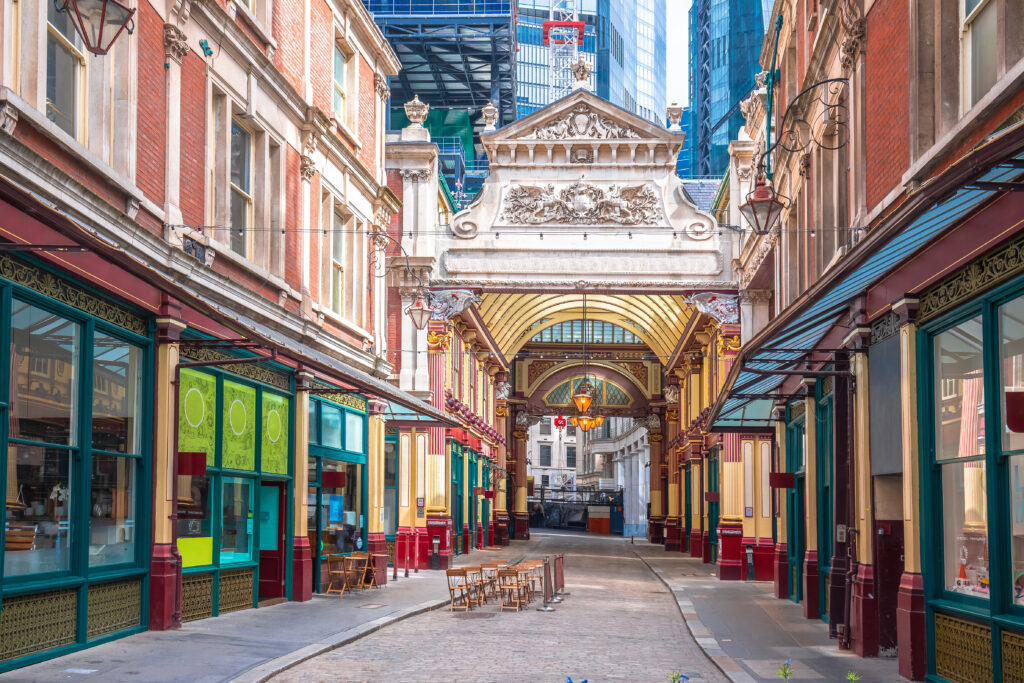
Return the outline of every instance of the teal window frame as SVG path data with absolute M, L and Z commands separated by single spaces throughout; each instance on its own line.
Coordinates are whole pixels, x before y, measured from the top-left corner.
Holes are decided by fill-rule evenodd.
M 9 281 L 0 279 L 0 351 L 7 354 L 5 362 L 0 363 L 0 475 L 4 476 L 0 486 L 6 493 L 6 473 L 9 443 L 20 443 L 68 449 L 72 463 L 68 487 L 71 493 L 71 539 L 69 545 L 71 560 L 68 569 L 38 574 L 4 577 L 5 552 L 0 552 L 0 611 L 6 598 L 42 592 L 76 590 L 77 611 L 76 638 L 74 643 L 0 662 L 2 672 L 147 630 L 152 516 L 152 440 L 141 436 L 138 453 L 119 453 L 92 448 L 92 426 L 94 337 L 97 332 L 138 347 L 143 357 L 140 393 L 141 409 L 138 427 L 142 435 L 152 433 L 155 358 L 152 323 L 144 337 Z M 78 438 L 74 447 L 9 437 L 9 419 L 11 368 L 10 357 L 13 303 L 14 299 L 62 317 L 80 326 L 79 348 L 76 363 L 78 382 L 76 398 L 78 408 L 74 428 Z M 89 549 L 91 482 L 85 473 L 91 472 L 93 453 L 114 455 L 135 460 L 135 543 L 133 560 L 114 564 L 90 566 L 88 559 Z M 88 590 L 90 586 L 138 577 L 143 585 L 139 626 L 92 639 L 87 636 Z M 5 524 L 0 524 L 0 549 L 5 547 Z M 24 260 L 50 272 L 49 267 L 31 259 Z M 60 280 L 75 281 L 53 270 Z
M 990 628 L 994 680 L 1002 679 L 1002 630 L 1024 634 L 1024 606 L 1013 604 L 1012 591 L 1011 512 L 1009 473 L 1009 458 L 1024 451 L 1003 449 L 1002 438 L 1005 419 L 1001 396 L 1003 376 L 1000 352 L 999 306 L 1024 296 L 1024 278 L 1019 277 L 919 327 L 915 340 L 917 356 L 917 401 L 920 489 L 921 493 L 918 512 L 921 523 L 922 576 L 927 607 L 928 671 L 935 672 L 934 614 L 938 612 L 983 623 Z M 936 389 L 934 342 L 939 334 L 977 316 L 982 318 L 982 352 L 985 455 L 975 457 L 957 458 L 955 462 L 985 461 L 985 482 L 990 584 L 988 599 L 946 591 L 942 515 L 929 513 L 942 507 L 942 466 L 955 461 L 936 458 L 935 421 Z

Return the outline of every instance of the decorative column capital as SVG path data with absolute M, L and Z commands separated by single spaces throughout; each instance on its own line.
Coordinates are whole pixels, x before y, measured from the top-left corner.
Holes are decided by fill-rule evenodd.
M 175 25 L 171 23 L 165 23 L 163 36 L 165 55 L 168 59 L 173 61 L 180 65 L 184 57 L 189 51 L 185 34 Z
M 311 182 L 317 171 L 313 157 L 306 155 L 302 155 L 300 158 L 300 176 L 304 182 Z

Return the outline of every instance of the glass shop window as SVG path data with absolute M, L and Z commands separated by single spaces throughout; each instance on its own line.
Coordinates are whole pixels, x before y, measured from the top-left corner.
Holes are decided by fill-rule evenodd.
M 135 556 L 135 532 L 136 488 L 135 484 L 136 462 L 134 458 L 94 453 L 92 459 L 90 514 L 90 534 L 89 565 L 94 566 L 118 564 L 133 561 Z
M 934 340 L 934 394 L 940 398 L 948 380 L 955 380 L 961 390 L 950 398 L 937 400 L 935 407 L 935 433 L 936 457 L 942 469 L 942 507 L 945 587 L 950 591 L 987 599 L 989 594 L 989 569 L 984 413 L 984 375 L 982 361 L 982 320 L 979 315 L 937 335 Z
M 319 415 L 319 403 L 313 400 L 309 401 L 308 416 L 308 439 L 310 444 L 315 445 L 319 443 L 318 439 Z
M 321 480 L 321 507 L 320 511 L 323 529 L 321 540 L 323 554 L 346 553 L 363 550 L 362 534 L 364 522 L 362 511 L 361 489 L 360 485 L 362 470 L 362 465 L 350 463 L 324 458 L 322 462 L 323 474 Z
M 317 531 L 318 527 L 317 522 L 317 487 L 311 486 L 307 488 L 307 533 L 311 549 L 314 556 L 319 556 L 323 553 L 323 549 L 320 544 L 317 537 Z
M 239 562 L 252 560 L 253 508 L 253 484 L 251 480 L 234 477 L 224 477 L 223 482 L 222 495 L 221 540 L 220 559 L 221 563 Z
M 363 451 L 364 437 L 364 418 L 361 414 L 345 411 L 345 449 L 352 452 L 360 453 Z
M 382 526 L 386 535 L 395 536 L 397 529 L 396 510 L 397 476 L 396 443 L 386 441 L 384 457 L 384 475 L 383 522 Z
M 4 576 L 22 576 L 70 569 L 71 507 L 73 501 L 69 485 L 72 473 L 71 451 L 67 449 L 11 443 L 8 447 Z
M 213 564 L 213 550 L 210 476 L 178 476 L 178 513 L 177 530 L 179 551 L 182 555 L 183 567 L 205 566 Z
M 999 307 L 1001 391 L 1000 396 L 1003 412 L 1002 447 L 1004 452 L 1024 450 L 1024 297 L 1019 297 Z M 1010 496 L 1010 518 L 1013 603 L 1017 605 L 1024 605 L 1024 455 L 1018 454 L 1008 458 L 1008 469 Z
M 329 448 L 342 449 L 342 411 L 338 408 L 324 403 L 320 403 L 321 425 L 320 445 Z

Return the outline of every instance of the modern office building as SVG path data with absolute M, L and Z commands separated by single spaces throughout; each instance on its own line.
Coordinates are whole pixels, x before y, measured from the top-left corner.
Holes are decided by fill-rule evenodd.
M 694 0 L 690 10 L 689 21 L 691 137 L 694 145 L 689 174 L 700 176 L 721 175 L 729 164 L 728 143 L 735 138 L 744 122 L 737 103 L 745 98 L 754 85 L 754 76 L 760 71 L 759 58 L 771 8 L 771 0 Z
M 653 122 L 661 121 L 666 105 L 665 85 L 665 0 L 577 0 L 578 19 L 584 23 L 584 37 L 579 52 L 594 68 L 590 77 L 592 90 L 602 97 Z M 548 49 L 543 43 L 543 22 L 550 18 L 551 0 L 517 0 L 516 111 L 520 119 L 550 102 L 549 82 L 550 76 Z
M 681 178 L 690 176 L 692 172 L 693 141 L 692 130 L 692 110 L 689 106 L 685 106 L 682 111 L 682 115 L 680 120 L 679 125 L 685 136 L 684 144 L 677 158 L 676 169 L 677 173 Z

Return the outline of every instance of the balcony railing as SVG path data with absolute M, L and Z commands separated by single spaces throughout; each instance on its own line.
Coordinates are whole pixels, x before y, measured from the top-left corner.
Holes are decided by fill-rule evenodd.
M 364 0 L 364 4 L 371 13 L 378 15 L 412 16 L 417 15 L 431 16 L 436 15 L 488 15 L 511 16 L 513 4 L 512 0 Z

